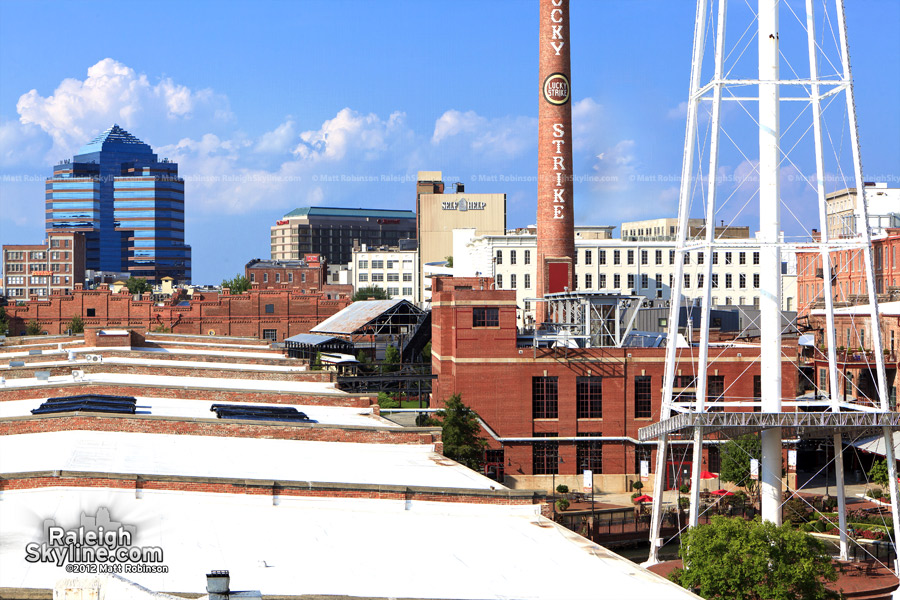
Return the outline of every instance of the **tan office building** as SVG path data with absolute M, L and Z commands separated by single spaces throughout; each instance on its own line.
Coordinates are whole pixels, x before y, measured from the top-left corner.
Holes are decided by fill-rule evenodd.
M 431 294 L 430 287 L 425 279 L 425 264 L 442 261 L 453 253 L 453 230 L 475 228 L 475 235 L 504 235 L 506 226 L 506 194 L 466 193 L 463 184 L 457 183 L 455 192 L 445 193 L 441 171 L 419 171 L 417 179 L 417 196 L 416 200 L 417 234 L 419 242 L 419 265 L 418 270 L 423 300 L 429 301 Z

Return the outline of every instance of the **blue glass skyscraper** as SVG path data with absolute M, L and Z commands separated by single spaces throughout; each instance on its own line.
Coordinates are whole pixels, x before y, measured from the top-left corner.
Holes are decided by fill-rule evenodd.
M 130 275 L 158 283 L 165 275 L 185 284 L 191 280 L 191 249 L 184 241 L 184 182 L 178 175 L 177 164 L 166 160 L 160 161 L 149 146 L 115 124 L 87 144 L 74 157 L 55 166 L 52 177 L 46 180 L 46 231 L 80 231 L 86 235 L 86 269 L 118 272 L 127 271 Z

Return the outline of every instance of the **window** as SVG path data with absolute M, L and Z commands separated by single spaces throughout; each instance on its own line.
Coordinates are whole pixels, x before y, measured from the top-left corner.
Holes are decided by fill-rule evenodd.
M 621 264 L 621 252 L 618 250 L 614 250 L 613 253 L 613 265 L 617 265 Z
M 697 277 L 697 287 L 702 289 L 704 285 L 704 274 L 698 274 Z
M 655 278 L 655 285 L 657 289 L 662 288 L 662 274 L 660 273 L 656 273 Z
M 86 311 L 86 317 L 95 317 L 96 315 L 96 309 L 94 308 L 87 308 Z
M 577 468 L 590 470 L 596 474 L 602 473 L 602 441 L 580 441 L 576 443 L 576 454 Z M 581 436 L 596 435 L 594 434 L 578 433 Z
M 268 282 L 268 273 L 264 273 L 263 276 L 263 282 L 266 283 Z
M 557 474 L 559 461 L 558 456 L 558 442 L 554 441 L 546 442 L 534 442 L 532 446 L 533 454 L 533 474 Z M 539 434 L 535 437 L 541 437 Z
M 620 289 L 621 287 L 621 278 L 620 274 L 614 274 L 613 279 L 613 288 L 616 289 Z
M 280 283 L 280 273 L 275 273 L 275 283 Z
M 592 274 L 586 274 L 585 277 L 585 288 L 590 289 L 592 288 L 593 282 L 592 278 Z
M 712 264 L 715 265 L 719 264 L 718 263 L 718 252 L 713 252 Z
M 739 276 L 739 288 L 744 290 L 747 286 L 747 281 L 746 274 L 744 273 L 740 273 Z
M 368 269 L 368 260 L 359 260 L 358 263 L 358 267 L 361 269 Z
M 746 263 L 746 252 L 741 251 L 743 252 L 739 252 L 738 257 L 739 261 L 739 265 L 745 265 Z
M 705 254 L 703 251 L 699 251 L 697 255 L 697 265 L 701 265 L 705 264 Z
M 403 296 L 412 296 L 412 287 L 404 287 L 403 290 Z
M 288 282 L 292 283 L 294 281 L 293 272 L 288 272 Z
M 493 307 L 477 307 L 473 309 L 473 327 L 499 327 L 499 308 Z
M 386 292 L 388 296 L 395 296 L 399 295 L 399 288 L 397 287 L 387 287 Z
M 264 309 L 266 314 L 274 314 L 274 304 L 266 304 Z
M 675 262 L 675 251 L 670 249 L 669 254 L 669 264 L 674 266 Z
M 510 285 L 511 289 L 516 289 L 517 287 L 517 278 L 516 274 L 511 274 L 510 277 Z
M 386 263 L 386 268 L 389 269 L 395 269 L 399 261 L 395 259 L 393 260 L 387 260 Z
M 602 418 L 602 377 L 596 376 L 576 377 L 576 394 L 577 418 Z
M 706 402 L 710 404 L 708 408 L 708 412 L 722 412 L 725 408 L 720 404 L 724 399 L 725 385 L 724 380 L 724 376 L 720 375 L 708 375 L 707 382 L 707 398 Z M 712 404 L 717 403 L 718 405 Z
M 637 445 L 635 448 L 635 463 L 634 474 L 641 474 L 641 462 L 647 462 L 648 466 L 648 472 L 652 469 L 651 458 L 653 446 L 647 445 Z
M 641 288 L 646 289 L 649 287 L 649 278 L 648 274 L 642 274 L 641 277 Z
M 531 264 L 531 255 L 530 250 L 525 250 L 524 253 L 524 264 L 527 265 Z
M 503 263 L 502 256 L 502 250 L 497 249 L 496 254 L 496 259 L 495 261 L 497 265 L 499 265 Z
M 587 265 L 591 265 L 592 263 L 592 251 L 590 250 L 585 250 L 585 264 Z
M 359 282 L 368 282 L 368 273 L 359 273 L 358 278 Z
M 402 280 L 405 282 L 412 282 L 413 280 L 413 274 L 411 273 L 403 273 Z
M 372 276 L 372 281 L 375 282 L 383 282 L 384 280 L 384 274 L 382 273 L 373 273 Z
M 378 259 L 380 260 L 373 260 L 371 261 L 371 265 L 372 269 L 383 269 L 384 267 L 384 260 Z
M 711 276 L 711 287 L 715 289 L 719 288 L 719 278 L 717 273 L 713 273 Z
M 662 265 L 662 250 L 656 250 L 655 253 L 655 264 L 658 265 Z
M 690 253 L 684 253 L 684 261 L 683 261 L 685 265 L 689 265 L 690 263 Z
M 387 274 L 387 281 L 390 282 L 395 282 L 399 281 L 399 277 L 400 273 L 392 272 Z
M 718 446 L 709 446 L 707 449 L 708 459 L 707 466 L 707 470 L 717 473 L 721 472 L 721 464 L 719 448 Z
M 635 376 L 634 384 L 635 418 L 651 418 L 652 414 L 651 399 L 651 376 Z
M 250 281 L 251 283 L 255 282 L 255 273 L 251 272 L 250 275 Z
M 599 250 L 598 253 L 598 262 L 601 266 L 606 264 L 606 251 L 604 250 Z
M 606 274 L 599 274 L 599 276 L 598 285 L 599 289 L 605 289 L 606 287 Z
M 686 289 L 690 288 L 690 275 L 689 273 L 685 273 L 683 274 L 684 280 L 684 288 L 687 288 Z
M 758 273 L 754 273 L 753 276 L 753 287 L 758 289 L 760 286 L 760 274 Z
M 277 339 L 277 329 L 263 329 L 263 340 L 276 341 Z
M 725 277 L 725 287 L 728 289 L 732 288 L 733 280 L 732 282 L 733 277 L 731 273 L 727 273 Z
M 646 266 L 649 262 L 648 250 L 641 250 L 641 264 Z
M 554 376 L 540 376 L 532 378 L 532 403 L 533 413 L 532 418 L 536 419 L 547 418 L 558 418 L 558 378 Z
M 732 264 L 732 252 L 725 252 L 725 264 L 728 265 Z
M 633 289 L 635 288 L 635 275 L 633 274 L 628 274 L 627 276 L 628 288 Z
M 501 274 L 497 274 L 495 279 L 496 281 L 496 288 L 498 289 L 502 289 L 503 287 L 503 275 Z
M 515 250 L 511 250 L 510 253 L 510 264 L 513 265 L 517 263 L 517 251 Z
M 634 255 L 634 250 L 628 250 L 627 253 L 627 264 L 629 265 L 633 265 L 635 256 Z
M 531 275 L 529 274 L 525 274 L 524 277 L 524 285 L 525 289 L 530 289 L 531 287 Z

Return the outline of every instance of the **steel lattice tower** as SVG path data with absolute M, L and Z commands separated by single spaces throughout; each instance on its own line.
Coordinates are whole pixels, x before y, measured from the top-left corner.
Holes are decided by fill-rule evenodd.
M 694 39 L 682 176 L 680 186 L 675 270 L 669 319 L 665 375 L 660 423 L 641 430 L 641 441 L 658 439 L 649 564 L 658 562 L 666 454 L 671 434 L 693 437 L 693 462 L 689 526 L 698 524 L 701 462 L 704 436 L 716 432 L 724 435 L 758 431 L 761 435 L 760 485 L 762 518 L 781 524 L 783 437 L 827 437 L 833 442 L 836 466 L 841 558 L 848 557 L 848 538 L 846 533 L 842 441 L 844 435 L 884 435 L 894 524 L 899 523 L 896 467 L 891 433 L 898 428 L 898 416 L 889 406 L 868 214 L 866 207 L 843 0 L 805 0 L 805 10 L 795 11 L 789 0 L 757 0 L 752 22 L 734 47 L 749 47 L 744 38 L 755 28 L 758 76 L 734 77 L 726 66 L 726 46 L 727 0 L 698 0 Z M 710 314 L 715 250 L 757 247 L 760 255 L 759 309 L 760 315 L 761 413 L 741 410 L 756 403 L 739 401 L 725 405 L 741 413 L 707 405 L 710 358 Z M 782 251 L 803 247 L 819 253 L 823 265 L 825 326 L 830 393 L 824 413 L 822 404 L 782 396 Z M 863 253 L 875 363 L 874 376 L 877 398 L 873 408 L 839 398 L 831 253 L 844 249 Z M 758 134 L 758 190 L 746 201 L 758 206 L 759 232 L 755 241 L 717 238 L 715 225 L 721 202 L 716 194 L 723 189 L 717 178 L 723 132 L 733 144 L 736 139 L 722 129 L 723 113 L 727 104 L 757 104 L 755 114 L 748 112 Z M 782 141 L 781 111 L 789 103 L 803 108 L 791 127 L 802 117 L 812 130 L 815 176 L 810 195 L 816 198 L 821 235 L 811 243 L 791 243 L 785 239 L 781 209 L 792 211 L 792 199 L 781 196 L 781 170 L 786 163 L 795 164 L 789 153 L 800 143 L 785 152 Z M 853 169 L 847 187 L 855 190 L 861 206 L 859 235 L 830 239 L 826 213 L 825 143 L 832 137 L 823 127 L 823 106 L 845 101 L 844 124 L 848 130 Z M 691 251 L 702 256 L 701 326 L 696 361 L 695 400 L 680 403 L 672 394 L 679 349 L 676 344 L 684 276 L 684 255 Z M 809 74 L 803 77 L 790 65 L 790 77 L 784 77 L 779 17 L 797 20 L 807 40 L 792 39 L 799 49 L 806 45 Z M 835 50 L 834 73 L 824 76 L 820 73 L 820 58 L 827 55 L 816 35 L 818 1 L 829 26 L 834 14 Z M 706 225 L 702 238 L 687 239 L 693 197 L 705 191 L 702 207 Z M 710 77 L 704 77 L 704 55 L 708 37 L 714 34 L 714 57 Z M 708 148 L 708 165 L 695 157 L 699 148 Z M 706 133 L 701 135 L 700 124 L 706 118 Z M 742 140 L 756 137 L 748 130 Z

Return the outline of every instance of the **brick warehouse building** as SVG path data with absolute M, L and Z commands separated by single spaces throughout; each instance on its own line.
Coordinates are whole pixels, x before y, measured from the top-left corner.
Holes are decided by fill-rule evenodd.
M 327 299 L 321 294 L 306 294 L 290 289 L 266 290 L 253 289 L 244 294 L 210 293 L 197 294 L 189 301 L 174 298 L 170 303 L 152 302 L 149 293 L 137 300 L 125 290 L 114 295 L 104 283 L 96 290 L 85 290 L 78 286 L 70 295 L 52 294 L 47 300 L 35 300 L 15 306 L 8 306 L 9 335 L 22 335 L 32 318 L 37 321 L 48 334 L 55 335 L 65 333 L 73 316 L 80 315 L 87 327 L 120 327 L 141 330 L 165 329 L 174 333 L 200 335 L 246 336 L 278 341 L 299 333 L 307 333 L 312 327 L 350 304 L 350 299 Z
M 327 299 L 350 298 L 353 294 L 353 285 L 328 284 L 328 262 L 318 254 L 305 254 L 301 260 L 273 260 L 253 259 L 245 265 L 245 277 L 255 286 L 262 290 L 275 289 L 290 289 L 300 291 L 304 293 L 313 293 L 322 292 Z
M 552 480 L 580 490 L 582 469 L 585 465 L 594 471 L 594 486 L 605 491 L 625 491 L 639 476 L 640 460 L 650 460 L 651 470 L 655 464 L 655 446 L 638 443 L 638 429 L 659 421 L 664 371 L 665 347 L 538 348 L 517 333 L 515 290 L 493 290 L 491 278 L 435 278 L 433 307 L 432 368 L 437 378 L 433 387 L 432 406 L 440 408 L 449 396 L 460 393 L 464 403 L 473 408 L 486 424 L 490 467 L 504 474 L 506 486 L 550 489 Z M 760 396 L 759 346 L 730 344 L 711 351 L 709 401 L 735 399 L 749 400 Z M 680 484 L 691 469 L 689 445 L 675 443 L 668 485 Z M 692 394 L 694 363 L 690 357 L 691 348 L 685 348 L 676 371 L 675 393 Z M 785 347 L 783 397 L 794 398 L 797 379 L 795 360 Z M 710 443 L 705 452 L 706 470 L 719 472 L 716 444 Z

